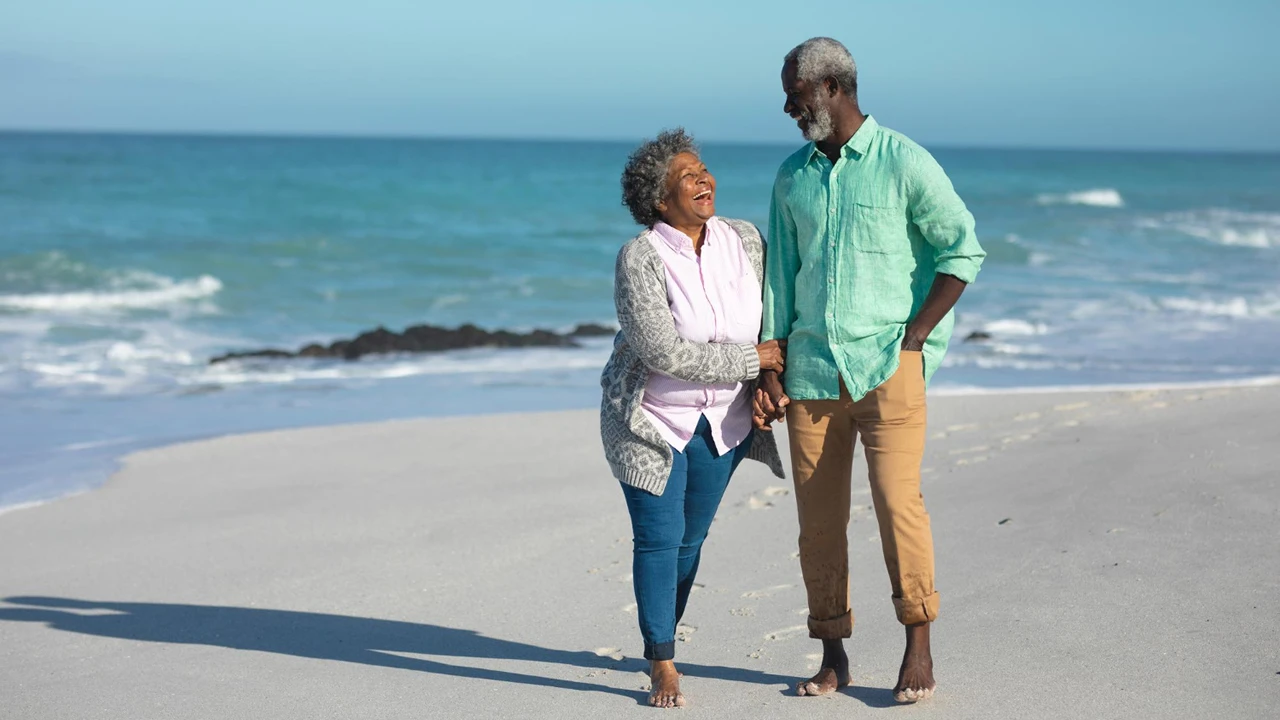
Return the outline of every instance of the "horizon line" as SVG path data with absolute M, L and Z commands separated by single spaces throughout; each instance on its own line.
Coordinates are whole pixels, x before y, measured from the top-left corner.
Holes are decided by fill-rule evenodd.
M 640 142 L 646 138 L 593 138 L 550 136 L 475 136 L 438 134 L 278 131 L 230 130 L 159 130 L 56 128 L 41 129 L 14 127 L 0 127 L 0 135 L 94 136 L 205 139 L 418 141 L 444 142 L 553 143 L 576 144 L 632 144 Z M 1200 148 L 1183 147 L 1179 148 L 1157 147 L 1016 145 L 929 143 L 920 142 L 923 146 L 940 149 L 999 151 L 1166 154 L 1280 155 L 1280 149 Z M 802 147 L 805 143 L 795 144 L 780 140 L 718 140 L 700 141 L 701 146 Z

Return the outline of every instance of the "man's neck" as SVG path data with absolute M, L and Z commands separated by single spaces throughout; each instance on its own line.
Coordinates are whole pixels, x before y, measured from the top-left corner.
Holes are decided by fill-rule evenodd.
M 820 152 L 827 156 L 833 164 L 839 159 L 842 147 L 849 141 L 863 124 L 867 116 L 861 112 L 859 107 L 855 103 L 848 111 L 834 118 L 834 132 L 827 140 L 819 141 L 815 143 Z

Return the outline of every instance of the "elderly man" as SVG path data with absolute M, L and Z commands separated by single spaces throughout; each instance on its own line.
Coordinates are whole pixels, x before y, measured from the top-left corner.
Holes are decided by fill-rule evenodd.
M 781 73 L 787 112 L 811 142 L 785 161 L 777 174 L 772 198 L 762 340 L 788 340 L 788 357 L 784 374 L 764 373 L 757 396 L 757 424 L 786 417 L 800 526 L 800 559 L 808 597 L 810 636 L 823 641 L 824 655 L 819 674 L 797 685 L 798 695 L 824 695 L 850 683 L 849 667 L 842 640 L 851 636 L 853 620 L 849 601 L 847 532 L 854 442 L 861 435 L 896 615 L 906 628 L 906 650 L 893 696 L 902 703 L 931 697 L 935 687 L 929 643 L 930 624 L 938 615 L 931 530 L 919 486 L 926 425 L 925 386 L 943 358 L 953 327 L 952 309 L 967 284 L 974 280 L 985 254 L 975 236 L 973 219 L 933 156 L 903 135 L 881 126 L 859 109 L 855 60 L 841 43 L 829 38 L 813 38 L 788 53 Z

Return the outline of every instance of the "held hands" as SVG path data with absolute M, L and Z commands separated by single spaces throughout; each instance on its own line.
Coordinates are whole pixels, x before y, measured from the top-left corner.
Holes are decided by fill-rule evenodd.
M 785 423 L 785 409 L 790 403 L 790 399 L 785 393 L 777 373 L 773 371 L 763 371 L 759 379 L 753 400 L 753 426 L 766 431 L 771 431 L 771 423 L 775 420 Z
M 771 371 L 778 373 L 783 371 L 785 363 L 785 356 L 786 340 L 771 340 L 755 346 L 759 357 L 761 371 Z

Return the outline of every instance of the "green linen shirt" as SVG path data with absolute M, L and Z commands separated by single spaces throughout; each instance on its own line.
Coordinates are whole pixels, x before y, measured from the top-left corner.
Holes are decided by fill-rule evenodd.
M 838 399 L 841 378 L 853 399 L 859 399 L 891 377 L 898 367 L 900 348 L 907 326 L 921 307 L 938 272 L 972 283 L 986 254 L 975 236 L 974 220 L 934 157 L 907 137 L 879 125 L 870 115 L 845 145 L 835 165 L 811 142 L 782 163 L 775 181 L 770 212 L 762 340 L 788 339 L 784 388 L 794 400 Z M 954 324 L 954 314 L 949 312 L 930 334 L 923 350 L 926 384 L 945 356 Z

